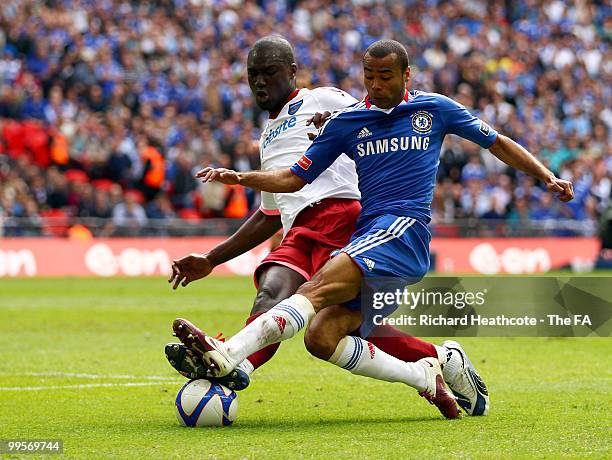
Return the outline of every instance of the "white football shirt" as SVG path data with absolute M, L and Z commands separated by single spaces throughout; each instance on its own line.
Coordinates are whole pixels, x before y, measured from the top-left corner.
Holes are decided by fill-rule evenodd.
M 301 158 L 311 144 L 307 133 L 317 133 L 313 125 L 306 126 L 306 121 L 319 112 L 340 110 L 359 101 L 338 88 L 322 87 L 311 90 L 303 88 L 285 105 L 276 117 L 269 119 L 261 135 L 259 146 L 262 171 L 266 171 L 290 168 Z M 333 164 L 320 175 L 316 181 L 306 185 L 298 192 L 286 194 L 261 192 L 261 211 L 267 214 L 280 214 L 285 235 L 288 232 L 298 214 L 309 205 L 326 198 L 339 198 L 360 199 L 357 176 L 354 162 L 345 155 L 340 155 Z

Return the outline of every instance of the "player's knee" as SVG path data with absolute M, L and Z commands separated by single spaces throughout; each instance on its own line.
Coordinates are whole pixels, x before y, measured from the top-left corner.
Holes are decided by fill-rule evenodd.
M 333 354 L 338 344 L 338 340 L 325 333 L 325 331 L 320 328 L 314 327 L 310 327 L 305 331 L 304 340 L 305 346 L 309 353 L 318 358 L 324 360 L 328 360 Z
M 341 285 L 338 283 L 330 283 L 320 282 L 313 279 L 312 281 L 303 285 L 298 289 L 297 293 L 308 298 L 312 304 L 315 311 L 318 312 L 322 311 L 329 305 L 340 304 L 348 301 L 356 297 L 359 293 L 359 287 L 355 287 L 348 285 Z
M 261 313 L 265 312 L 269 310 L 285 298 L 280 297 L 278 290 L 271 286 L 263 285 L 259 289 L 255 298 L 251 313 L 253 314 L 257 313 Z
M 305 283 L 299 287 L 296 293 L 304 296 L 312 300 L 317 294 L 317 290 L 320 285 L 315 279 L 312 280 Z
M 328 261 L 324 267 L 316 273 L 310 281 L 302 285 L 297 291 L 297 293 L 303 295 L 309 299 L 317 312 L 330 305 L 342 304 L 354 298 L 358 295 L 361 285 L 362 273 L 351 260 L 347 254 L 342 254 L 337 257 Z

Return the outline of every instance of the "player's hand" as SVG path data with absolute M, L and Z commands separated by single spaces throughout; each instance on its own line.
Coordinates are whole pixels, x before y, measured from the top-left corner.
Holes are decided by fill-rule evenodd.
M 314 116 L 307 120 L 306 124 L 308 127 L 311 123 L 312 124 L 318 129 L 322 127 L 325 122 L 330 118 L 331 114 L 332 113 L 328 111 L 322 112 L 324 113 L 317 112 Z
M 562 180 L 553 176 L 544 182 L 549 192 L 556 194 L 561 201 L 567 202 L 573 199 L 574 197 L 573 185 L 570 181 Z
M 321 113 L 317 112 L 314 116 L 307 120 L 306 124 L 308 127 L 311 123 L 318 129 L 322 127 L 326 120 L 331 116 L 331 112 L 327 111 Z M 314 141 L 318 135 L 314 133 L 306 133 L 310 141 Z
M 224 168 L 217 168 L 207 167 L 196 173 L 196 178 L 202 179 L 202 182 L 218 182 L 229 185 L 235 185 L 240 183 L 240 179 L 238 173 L 235 171 Z
M 193 253 L 179 259 L 174 259 L 172 265 L 172 273 L 167 282 L 172 283 L 172 287 L 175 291 L 179 285 L 186 286 L 191 282 L 205 277 L 211 273 L 214 267 L 210 260 L 204 255 Z

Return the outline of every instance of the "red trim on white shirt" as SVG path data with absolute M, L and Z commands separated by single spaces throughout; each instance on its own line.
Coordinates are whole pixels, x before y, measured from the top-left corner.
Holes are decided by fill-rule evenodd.
M 295 89 L 289 96 L 283 107 L 298 95 L 300 89 Z M 276 112 L 270 112 L 269 117 L 269 119 L 275 119 L 279 114 L 282 110 L 282 107 L 281 110 Z
M 274 216 L 280 215 L 280 211 L 278 209 L 274 210 L 272 210 L 264 209 L 264 208 L 260 206 L 259 210 L 265 215 Z

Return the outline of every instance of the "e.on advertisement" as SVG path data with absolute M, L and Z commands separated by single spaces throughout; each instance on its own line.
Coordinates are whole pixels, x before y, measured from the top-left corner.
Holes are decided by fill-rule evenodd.
M 161 273 L 168 273 L 170 270 L 170 262 L 168 253 L 163 249 L 139 249 L 131 247 L 126 248 L 115 254 L 107 243 L 96 243 L 87 250 L 85 254 L 85 266 L 93 274 L 106 277 L 119 275 L 134 276 L 149 276 Z
M 0 277 L 8 277 L 22 275 L 31 277 L 37 275 L 37 265 L 34 253 L 28 249 L 19 249 L 15 250 L 5 249 L 0 249 Z
M 95 239 L 91 241 L 73 241 L 66 239 L 20 238 L 0 239 L 0 277 L 69 276 L 166 276 L 170 274 L 171 260 L 193 252 L 204 254 L 224 239 L 219 237 L 202 237 L 198 238 L 141 238 Z M 594 238 L 522 238 L 518 239 L 434 238 L 431 243 L 431 248 L 436 260 L 435 271 L 443 273 L 519 274 L 538 273 L 570 266 L 587 266 L 595 260 L 599 249 L 599 241 Z M 268 245 L 264 244 L 235 259 L 216 268 L 214 273 L 221 275 L 251 275 L 258 264 L 268 253 Z
M 171 271 L 172 258 L 178 258 L 192 252 L 205 253 L 224 239 L 216 237 L 198 238 L 138 238 L 96 239 L 89 241 L 74 241 L 59 238 L 55 239 L 22 238 L 0 239 L 0 277 L 67 276 L 98 276 L 102 277 L 123 276 L 168 276 Z M 268 254 L 267 245 L 263 245 L 235 259 L 216 268 L 214 273 L 224 275 L 251 275 L 259 262 Z
M 515 274 L 541 273 L 570 266 L 576 268 L 584 268 L 592 266 L 599 252 L 600 242 L 595 238 L 468 238 L 464 239 L 448 238 L 434 238 L 431 243 L 431 250 L 436 256 L 436 271 L 443 273 Z

